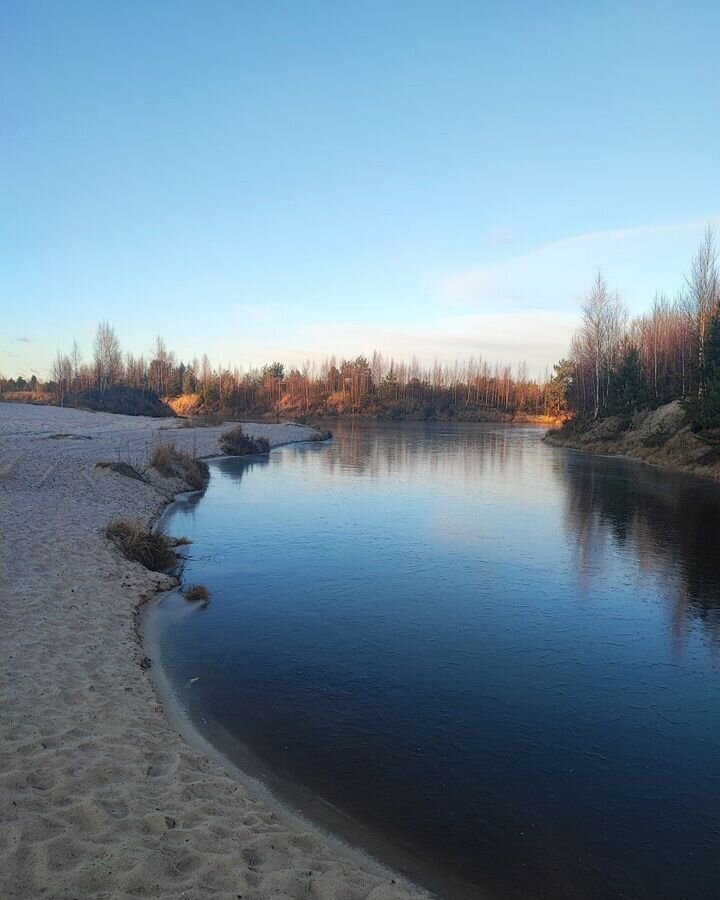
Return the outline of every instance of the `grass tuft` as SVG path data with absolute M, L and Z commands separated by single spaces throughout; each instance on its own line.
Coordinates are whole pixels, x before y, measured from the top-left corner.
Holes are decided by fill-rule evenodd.
M 150 458 L 149 464 L 165 477 L 170 477 L 175 474 L 174 470 L 174 466 L 176 447 L 172 441 L 168 443 L 159 443 L 155 448 Z
M 244 433 L 241 424 L 222 434 L 219 441 L 222 452 L 227 455 L 236 456 L 242 456 L 264 454 L 270 453 L 270 445 L 268 439 L 264 437 L 252 438 Z
M 125 520 L 115 520 L 108 525 L 105 532 L 108 539 L 115 543 L 127 559 L 138 562 L 152 571 L 165 571 L 174 567 L 178 564 L 180 558 L 175 550 L 176 541 L 169 537 L 162 528 L 148 528 L 140 522 L 133 522 Z
M 207 486 L 209 479 L 209 468 L 205 462 L 177 448 L 174 442 L 157 444 L 150 459 L 150 466 L 154 468 L 164 477 L 180 477 L 193 490 L 202 490 Z
M 183 594 L 186 600 L 193 602 L 204 601 L 209 601 L 211 597 L 211 594 L 208 588 L 202 585 L 189 585 L 183 590 Z

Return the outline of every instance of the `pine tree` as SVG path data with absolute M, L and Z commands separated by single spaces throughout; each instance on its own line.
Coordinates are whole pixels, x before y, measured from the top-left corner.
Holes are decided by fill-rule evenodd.
M 700 412 L 696 420 L 696 425 L 701 429 L 720 429 L 720 312 L 717 312 L 711 321 L 705 344 L 705 389 L 700 399 Z

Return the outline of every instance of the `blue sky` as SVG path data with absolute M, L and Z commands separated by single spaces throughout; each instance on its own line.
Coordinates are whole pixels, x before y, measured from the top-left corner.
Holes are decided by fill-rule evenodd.
M 599 266 L 633 311 L 648 307 L 656 290 L 677 291 L 706 222 L 720 216 L 720 3 L 363 2 L 47 3 L 5 1 L 0 7 L 0 373 L 45 374 L 57 348 L 68 349 L 75 336 L 88 353 L 97 321 L 108 318 L 128 351 L 147 352 L 159 332 L 182 358 L 207 352 L 213 361 L 248 366 L 276 358 L 290 362 L 379 350 L 427 362 L 478 355 L 515 362 L 524 358 L 536 373 L 566 350 L 584 293 Z

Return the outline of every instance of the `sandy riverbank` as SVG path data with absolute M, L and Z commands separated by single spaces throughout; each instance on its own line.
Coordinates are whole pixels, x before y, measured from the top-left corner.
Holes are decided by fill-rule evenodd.
M 151 486 L 94 466 L 98 462 L 118 459 L 132 463 L 145 459 L 158 439 L 170 439 L 201 456 L 217 454 L 220 428 L 179 429 L 177 422 L 0 403 L 0 610 L 0 825 L 0 895 L 4 898 L 207 898 L 317 898 L 323 900 L 401 900 L 428 896 L 283 812 L 282 807 L 231 777 L 215 759 L 185 743 L 165 718 L 147 673 L 139 666 L 143 655 L 135 627 L 135 614 L 141 603 L 169 585 L 167 579 L 124 560 L 104 538 L 103 527 L 115 517 L 152 519 L 182 485 L 154 476 Z M 298 425 L 246 425 L 247 432 L 267 436 L 273 446 L 308 438 L 311 431 Z

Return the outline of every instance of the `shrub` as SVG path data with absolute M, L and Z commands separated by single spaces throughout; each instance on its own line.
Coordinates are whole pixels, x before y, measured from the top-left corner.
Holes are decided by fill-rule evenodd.
M 183 594 L 186 600 L 193 602 L 203 601 L 207 601 L 211 598 L 211 594 L 208 588 L 202 585 L 189 585 L 183 590 Z
M 206 463 L 182 450 L 178 450 L 174 442 L 157 444 L 150 459 L 150 466 L 154 468 L 165 477 L 178 477 L 185 481 L 192 490 L 201 490 L 205 488 L 209 480 L 209 469 Z
M 176 566 L 180 558 L 174 548 L 181 542 L 171 539 L 162 528 L 148 528 L 140 522 L 133 522 L 125 520 L 115 520 L 108 525 L 105 532 L 108 539 L 115 543 L 127 559 L 138 562 L 152 571 L 165 571 Z
M 267 454 L 270 450 L 270 445 L 268 439 L 264 437 L 252 438 L 244 433 L 241 424 L 222 434 L 219 441 L 222 452 L 227 455 L 236 456 L 242 456 L 262 454 Z

